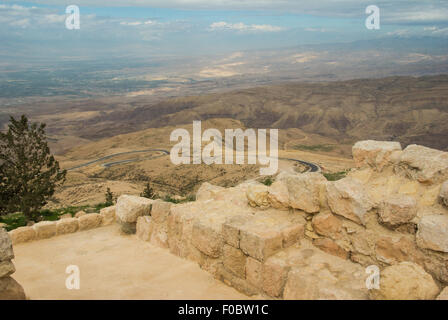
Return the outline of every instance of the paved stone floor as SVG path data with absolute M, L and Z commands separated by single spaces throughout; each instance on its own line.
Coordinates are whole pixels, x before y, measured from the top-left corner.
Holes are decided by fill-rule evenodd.
M 216 280 L 208 273 L 191 261 L 185 260 L 170 254 L 168 250 L 161 249 L 139 240 L 134 236 L 126 236 L 120 235 L 117 224 L 87 231 L 21 244 L 14 246 L 15 257 L 14 261 L 17 271 L 13 276 L 24 288 L 27 295 L 30 299 L 249 299 L 237 291 Z M 80 272 L 80 290 L 68 290 L 65 285 L 67 277 L 66 268 L 70 265 L 78 265 Z

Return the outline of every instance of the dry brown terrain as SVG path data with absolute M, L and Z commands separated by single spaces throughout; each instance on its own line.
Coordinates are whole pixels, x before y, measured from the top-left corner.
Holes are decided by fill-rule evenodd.
M 194 193 L 203 182 L 209 182 L 213 184 L 228 187 L 250 179 L 261 179 L 258 165 L 173 165 L 168 155 L 155 151 L 154 152 L 125 154 L 91 164 L 68 172 L 67 180 L 63 187 L 59 189 L 49 206 L 54 207 L 73 205 L 79 206 L 96 204 L 104 201 L 104 195 L 108 186 L 115 195 L 128 194 L 139 195 L 149 178 L 156 193 L 162 196 L 167 195 L 181 195 L 186 196 Z M 118 153 L 152 149 L 170 150 L 175 143 L 169 141 L 170 134 L 176 127 L 169 126 L 161 128 L 153 128 L 117 136 L 86 144 L 72 149 L 63 155 L 57 157 L 63 168 L 68 169 L 100 158 Z M 279 158 L 298 159 L 318 164 L 326 172 L 338 172 L 352 167 L 352 160 L 344 156 L 351 153 L 350 146 L 337 145 L 337 141 L 316 135 L 309 135 L 298 129 L 280 130 L 279 145 L 281 149 Z M 202 123 L 203 129 L 215 128 L 223 132 L 228 128 L 246 128 L 240 121 L 229 119 L 210 119 Z M 295 145 L 305 145 L 309 143 L 320 145 L 332 145 L 332 149 L 326 152 L 317 150 L 312 152 L 294 149 Z M 279 170 L 305 170 L 306 168 L 292 161 L 281 160 L 279 164 Z M 119 164 L 108 167 L 102 166 L 107 163 L 128 160 L 136 160 L 132 162 Z M 177 127 L 182 127 L 191 132 L 192 123 Z

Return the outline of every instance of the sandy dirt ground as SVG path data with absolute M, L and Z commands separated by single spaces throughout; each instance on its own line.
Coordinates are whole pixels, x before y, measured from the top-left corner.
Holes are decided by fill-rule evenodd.
M 13 276 L 24 288 L 27 295 L 30 299 L 167 299 L 249 299 L 237 291 L 216 280 L 208 273 L 192 262 L 180 258 L 170 254 L 168 250 L 161 249 L 139 240 L 134 236 L 125 236 L 120 234 L 117 225 L 100 228 L 14 246 L 16 272 Z M 80 290 L 68 290 L 65 285 L 67 277 L 66 268 L 70 265 L 78 265 L 80 272 Z

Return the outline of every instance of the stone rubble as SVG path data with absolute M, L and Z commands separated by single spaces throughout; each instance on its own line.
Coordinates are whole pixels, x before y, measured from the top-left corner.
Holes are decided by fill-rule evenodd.
M 228 189 L 205 183 L 201 186 L 193 203 L 169 204 L 159 200 L 152 202 L 152 207 L 136 220 L 137 237 L 155 245 L 169 249 L 171 253 L 193 261 L 225 283 L 248 295 L 261 295 L 272 298 L 289 299 L 435 299 L 440 293 L 440 288 L 448 286 L 448 209 L 445 205 L 446 191 L 441 182 L 446 182 L 444 164 L 447 153 L 418 146 L 410 146 L 402 151 L 399 143 L 367 141 L 356 144 L 353 149 L 355 161 L 358 167 L 341 180 L 329 182 L 319 173 L 279 173 L 270 187 L 251 181 Z M 380 269 L 380 290 L 368 289 L 366 285 L 366 266 L 375 265 Z M 419 155 L 418 150 L 423 150 L 424 155 Z M 430 164 L 432 156 L 436 163 Z

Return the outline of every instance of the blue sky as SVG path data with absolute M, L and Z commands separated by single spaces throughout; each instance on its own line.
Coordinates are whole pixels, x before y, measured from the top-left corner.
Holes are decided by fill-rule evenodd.
M 26 54 L 35 49 L 37 53 L 47 52 L 56 54 L 65 51 L 81 50 L 86 53 L 90 50 L 99 56 L 107 54 L 137 54 L 141 53 L 182 55 L 197 54 L 211 54 L 227 51 L 282 48 L 300 45 L 351 41 L 393 37 L 431 37 L 448 38 L 448 1 L 415 1 L 313 0 L 294 1 L 288 0 L 163 0 L 117 0 L 113 1 L 99 0 L 30 0 L 26 2 L 5 0 L 0 3 L 0 41 L 12 49 Z M 81 14 L 81 30 L 67 30 L 65 26 L 65 6 L 74 4 L 79 6 Z M 374 4 L 381 8 L 381 30 L 367 30 L 363 24 L 366 18 L 365 7 Z

